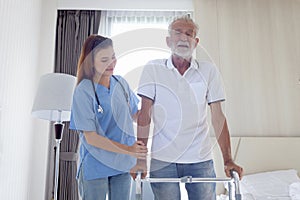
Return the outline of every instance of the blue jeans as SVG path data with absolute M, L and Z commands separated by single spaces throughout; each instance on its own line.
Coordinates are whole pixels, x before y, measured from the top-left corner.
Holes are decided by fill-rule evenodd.
M 195 178 L 214 178 L 216 177 L 214 169 L 214 165 L 212 160 L 196 163 L 183 164 L 179 163 L 169 163 L 153 159 L 152 158 L 150 169 L 150 178 L 180 178 L 184 176 L 191 176 Z M 189 200 L 216 200 L 216 193 L 215 191 L 216 183 L 186 183 L 185 186 L 188 194 Z M 151 183 L 152 190 L 154 194 L 156 200 L 180 200 L 180 190 L 179 183 Z
M 81 169 L 78 182 L 80 183 L 78 184 L 80 195 L 82 199 L 83 200 L 106 200 L 106 196 L 108 195 L 108 200 L 129 200 L 130 193 L 131 187 L 131 177 L 129 173 L 125 173 L 105 178 L 96 179 L 92 180 L 84 180 L 83 177 L 83 170 Z

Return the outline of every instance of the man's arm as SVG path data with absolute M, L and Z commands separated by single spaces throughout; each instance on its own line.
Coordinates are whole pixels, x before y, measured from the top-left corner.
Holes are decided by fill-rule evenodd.
M 150 128 L 151 118 L 151 113 L 153 102 L 153 100 L 149 98 L 142 96 L 141 107 L 141 109 L 138 115 L 137 122 L 138 126 L 137 127 L 137 137 L 138 141 L 142 141 L 145 146 L 147 146 Z M 142 171 L 142 178 L 145 178 L 147 174 L 147 160 L 143 160 L 139 159 L 138 158 L 136 166 L 132 168 L 131 172 L 131 176 L 132 176 L 134 180 L 136 177 L 136 172 L 138 171 Z
M 137 123 L 138 125 L 137 130 L 137 134 L 138 140 L 143 141 L 144 144 L 147 145 L 149 134 L 151 119 L 151 109 L 153 104 L 153 100 L 149 98 L 145 97 L 142 97 L 141 109 L 138 116 Z
M 235 164 L 232 158 L 231 151 L 230 136 L 226 118 L 222 110 L 221 103 L 222 102 L 216 102 L 210 104 L 211 111 L 212 125 L 213 126 L 218 143 L 222 152 L 224 164 L 224 168 L 225 170 L 226 176 L 230 177 L 230 172 L 231 170 L 235 170 L 239 174 L 240 178 L 242 177 L 243 173 L 243 168 Z

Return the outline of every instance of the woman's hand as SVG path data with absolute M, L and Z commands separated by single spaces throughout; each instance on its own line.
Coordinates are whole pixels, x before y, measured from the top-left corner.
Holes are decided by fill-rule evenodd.
M 141 141 L 137 141 L 131 146 L 129 146 L 128 151 L 129 151 L 129 155 L 130 155 L 138 159 L 142 159 L 145 160 L 147 156 L 147 151 L 148 153 L 147 146 Z

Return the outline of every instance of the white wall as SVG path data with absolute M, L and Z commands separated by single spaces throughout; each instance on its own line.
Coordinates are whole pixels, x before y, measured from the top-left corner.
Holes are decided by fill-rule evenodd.
M 16 0 L 10 1 L 1 1 L 0 8 L 0 22 L 1 26 L 0 39 L 0 105 L 1 109 L 0 126 L 0 189 L 1 199 L 14 200 L 40 200 L 44 198 L 47 160 L 47 152 L 49 128 L 49 123 L 32 118 L 31 114 L 31 109 L 40 75 L 53 70 L 53 66 L 54 38 L 56 5 L 51 4 L 44 0 L 30 0 L 26 1 Z
M 225 83 L 227 99 L 225 107 L 232 135 L 245 136 L 300 136 L 300 85 L 299 81 L 300 77 L 300 0 L 242 0 L 195 0 L 196 12 L 196 18 L 200 26 L 200 37 L 202 45 L 208 50 L 214 60 L 220 68 Z

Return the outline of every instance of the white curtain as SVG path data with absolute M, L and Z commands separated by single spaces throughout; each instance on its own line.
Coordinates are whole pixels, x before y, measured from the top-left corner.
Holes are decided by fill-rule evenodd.
M 127 29 L 133 29 L 131 28 L 133 27 L 129 25 L 134 25 L 134 27 L 147 28 L 147 24 L 151 25 L 150 29 L 151 28 L 156 25 L 161 26 L 167 29 L 167 25 L 174 17 L 184 15 L 190 15 L 192 18 L 192 13 L 189 11 L 116 11 L 110 10 L 112 11 L 102 11 L 101 14 L 101 18 L 99 30 L 99 34 L 102 35 L 110 37 L 114 32 L 114 25 L 123 24 L 123 25 L 127 25 Z

